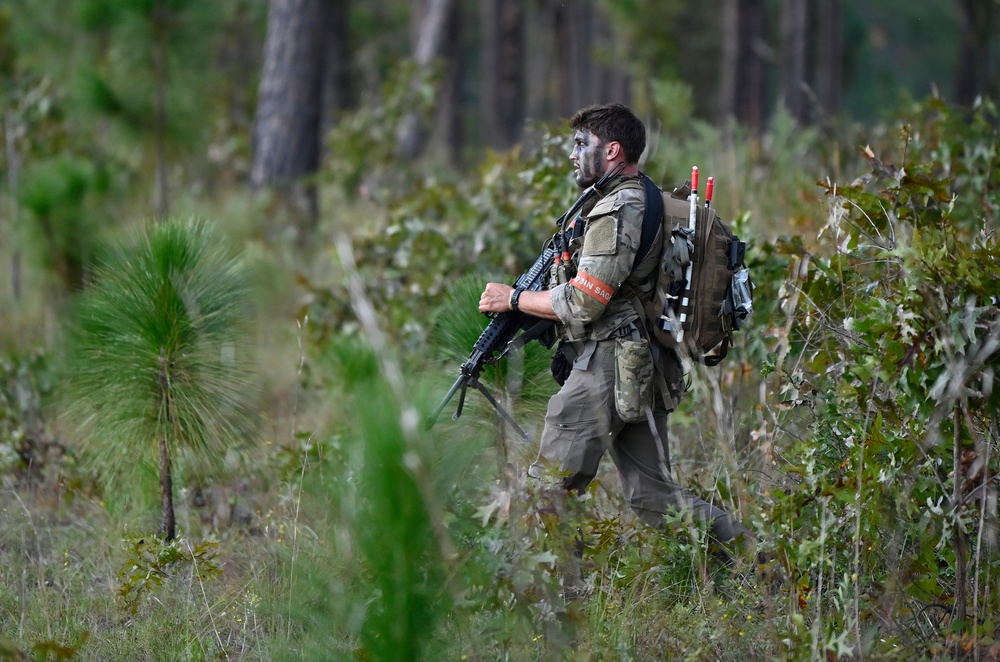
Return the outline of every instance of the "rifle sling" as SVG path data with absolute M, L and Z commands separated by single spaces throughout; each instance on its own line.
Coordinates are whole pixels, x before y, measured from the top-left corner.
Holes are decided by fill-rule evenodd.
M 527 344 L 527 343 L 540 337 L 554 325 L 555 321 L 544 319 L 539 319 L 528 327 L 521 335 L 509 342 L 507 350 L 520 348 Z

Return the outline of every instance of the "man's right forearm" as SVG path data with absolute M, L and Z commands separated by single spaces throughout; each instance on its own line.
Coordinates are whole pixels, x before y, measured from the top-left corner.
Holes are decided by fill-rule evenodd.
M 555 313 L 550 300 L 550 292 L 546 290 L 540 291 L 525 291 L 520 294 L 518 301 L 518 309 L 525 314 L 544 319 L 559 321 L 559 316 Z

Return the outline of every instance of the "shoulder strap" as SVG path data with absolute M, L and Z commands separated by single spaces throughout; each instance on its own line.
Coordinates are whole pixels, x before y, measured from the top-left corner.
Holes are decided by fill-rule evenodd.
M 663 201 L 659 187 L 646 175 L 642 173 L 642 182 L 645 195 L 645 205 L 640 243 L 634 264 L 639 264 L 646 256 L 652 246 L 657 230 L 661 223 L 664 213 Z

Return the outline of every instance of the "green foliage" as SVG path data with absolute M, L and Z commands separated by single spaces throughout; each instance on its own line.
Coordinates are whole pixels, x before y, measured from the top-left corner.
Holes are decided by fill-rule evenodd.
M 137 612 L 142 601 L 162 587 L 165 580 L 184 572 L 191 572 L 199 584 L 222 575 L 220 560 L 217 555 L 219 544 L 213 540 L 200 540 L 193 545 L 183 538 L 165 542 L 156 536 L 131 534 L 123 540 L 127 557 L 118 572 L 119 583 L 117 593 L 126 612 L 134 616 Z
M 515 419 L 531 428 L 545 410 L 539 408 L 558 387 L 550 373 L 551 352 L 535 341 L 507 355 L 503 360 L 485 367 L 480 380 L 495 394 L 499 391 L 516 402 Z M 445 300 L 435 312 L 428 344 L 435 350 L 434 356 L 451 365 L 457 378 L 457 368 L 469 359 L 473 346 L 489 323 L 490 319 L 477 311 L 477 303 L 485 282 L 483 275 L 462 276 L 448 288 Z M 485 417 L 472 415 L 460 425 L 470 425 L 477 420 L 487 420 L 492 427 L 496 418 L 491 405 L 471 389 L 466 404 L 474 412 L 486 412 Z M 457 407 L 458 398 L 457 394 L 446 410 Z M 441 425 L 450 425 L 445 420 Z
M 13 352 L 0 361 L 0 452 L 19 473 L 4 473 L 0 525 L 0 656 L 93 658 L 486 659 L 910 659 L 992 655 L 997 613 L 994 503 L 997 460 L 996 328 L 998 179 L 996 117 L 988 102 L 967 115 L 933 101 L 905 111 L 902 131 L 862 126 L 838 143 L 777 114 L 759 140 L 702 123 L 711 75 L 688 76 L 687 57 L 708 71 L 717 44 L 688 29 L 714 9 L 643 0 L 605 4 L 626 35 L 599 58 L 637 63 L 634 92 L 651 123 L 647 172 L 667 188 L 682 182 L 694 163 L 717 181 L 716 206 L 752 244 L 750 263 L 757 286 L 754 320 L 721 370 L 697 373 L 670 430 L 683 478 L 741 508 L 788 581 L 772 588 L 714 567 L 698 530 L 660 536 L 627 519 L 612 476 L 601 476 L 580 502 L 518 477 L 533 447 L 505 447 L 490 406 L 472 392 L 463 418 L 424 432 L 410 425 L 439 400 L 487 320 L 475 311 L 475 300 L 486 279 L 511 280 L 528 266 L 576 191 L 568 176 L 565 128 L 535 127 L 533 143 L 456 173 L 435 164 L 400 162 L 395 126 L 411 110 L 427 119 L 435 83 L 391 62 L 406 46 L 406 3 L 374 2 L 352 8 L 353 33 L 375 38 L 356 46 L 367 87 L 382 94 L 333 130 L 329 166 L 318 176 L 331 228 L 350 228 L 366 288 L 408 384 L 386 385 L 341 278 L 263 241 L 254 249 L 274 264 L 302 272 L 302 311 L 310 320 L 297 384 L 269 372 L 269 452 L 251 469 L 255 524 L 230 531 L 189 511 L 184 526 L 211 528 L 201 562 L 217 582 L 198 582 L 188 547 L 128 536 L 129 563 L 121 566 L 116 527 L 108 523 L 128 489 L 155 491 L 157 434 L 168 431 L 186 482 L 225 456 L 234 437 L 247 441 L 242 365 L 247 335 L 215 321 L 236 317 L 204 303 L 233 282 L 222 266 L 196 279 L 165 272 L 147 236 L 108 255 L 86 290 L 97 238 L 146 203 L 155 119 L 156 56 L 165 54 L 169 177 L 187 182 L 188 207 L 201 214 L 217 192 L 227 195 L 229 226 L 246 236 L 267 211 L 224 190 L 244 177 L 249 100 L 255 79 L 236 54 L 220 83 L 216 48 L 258 38 L 266 3 L 116 2 L 0 2 L 13 16 L 0 35 L 0 97 L 8 146 L 2 155 L 3 276 L 23 253 L 28 277 L 65 263 L 85 289 L 81 309 L 103 320 L 71 365 L 49 350 Z M 531 432 L 552 389 L 547 353 L 535 344 L 488 369 L 483 380 Z M 98 501 L 70 464 L 52 464 L 50 483 L 23 481 L 25 441 L 42 438 L 101 469 L 106 488 Z M 84 394 L 66 420 L 93 425 L 79 450 L 44 418 L 47 394 L 80 365 Z M 845 91 L 854 106 L 872 115 L 897 95 L 885 75 L 886 58 L 869 57 L 859 85 Z M 856 38 L 905 25 L 923 6 L 901 1 L 849 21 Z M 281 362 L 285 312 L 298 303 L 291 295 L 261 323 Z M 854 166 L 853 148 L 868 141 L 874 146 L 871 177 L 834 187 Z M 165 367 L 187 414 L 163 413 L 157 389 Z M 30 328 L 33 345 L 50 336 L 47 319 L 30 326 L 3 308 L 5 330 Z M 582 570 L 585 600 L 564 601 L 565 570 Z M 246 10 L 255 17 L 246 35 L 221 27 L 220 16 Z M 123 620 L 113 598 L 124 587 L 135 613 Z M 586 543 L 581 560 L 571 543 L 578 526 Z M 193 149 L 209 131 L 220 135 L 208 150 Z M 950 38 L 936 29 L 934 51 Z M 27 300 L 48 300 L 34 287 Z
M 208 92 L 211 82 L 200 65 L 211 55 L 212 35 L 220 23 L 219 7 L 214 3 L 191 2 L 187 0 L 124 2 L 109 0 L 88 0 L 75 6 L 81 26 L 94 41 L 95 49 L 77 63 L 81 66 L 79 94 L 85 106 L 105 117 L 114 117 L 130 137 L 142 137 L 149 132 L 165 130 L 172 144 L 182 145 L 201 132 L 201 112 L 195 104 L 199 91 Z M 163 117 L 157 118 L 156 95 L 164 95 L 170 111 Z M 167 126 L 155 126 L 161 120 L 167 120 Z
M 400 157 L 396 131 L 404 117 L 412 113 L 425 122 L 432 113 L 438 73 L 434 68 L 420 69 L 413 62 L 402 61 L 392 72 L 377 94 L 365 101 L 361 108 L 345 115 L 332 130 L 329 138 L 330 148 L 338 157 L 330 161 L 328 175 L 349 199 L 360 194 L 386 204 L 405 195 L 414 185 L 412 179 L 419 171 L 415 168 L 398 168 Z
M 945 599 L 953 616 L 985 619 L 996 607 L 994 595 L 976 595 L 972 578 L 998 571 L 987 549 L 997 532 L 987 502 L 996 496 L 985 480 L 997 467 L 999 394 L 991 386 L 1000 362 L 1000 267 L 996 228 L 988 212 L 1000 199 L 996 170 L 996 111 L 986 103 L 967 119 L 935 100 L 916 110 L 903 131 L 906 161 L 900 168 L 867 154 L 873 171 L 850 186 L 829 186 L 829 220 L 822 233 L 824 253 L 807 256 L 809 267 L 784 284 L 785 302 L 797 307 L 785 338 L 793 350 L 769 379 L 777 405 L 787 410 L 777 424 L 802 434 L 781 445 L 784 477 L 771 492 L 767 512 L 770 545 L 780 552 L 799 585 L 802 614 L 814 619 L 811 629 L 800 621 L 797 638 L 816 652 L 856 633 L 848 646 L 882 650 L 872 631 L 909 637 L 906 611 Z M 902 608 L 881 626 L 870 619 L 887 590 Z M 975 621 L 958 623 L 952 637 L 968 631 L 988 644 L 992 628 L 972 629 Z M 980 614 L 970 614 L 976 601 Z
M 96 268 L 93 288 L 81 297 L 75 319 L 67 394 L 68 416 L 80 427 L 88 458 L 108 482 L 142 462 L 156 466 L 161 439 L 190 469 L 219 466 L 230 443 L 244 443 L 250 427 L 252 390 L 248 370 L 250 349 L 244 331 L 248 313 L 245 271 L 215 236 L 211 226 L 200 221 L 158 223 L 111 247 Z
M 413 414 L 383 379 L 374 352 L 363 343 L 349 339 L 330 345 L 328 359 L 339 377 L 333 384 L 335 401 L 345 400 L 343 410 L 350 412 L 337 444 L 343 451 L 328 455 L 331 465 L 315 465 L 305 484 L 309 501 L 317 497 L 332 506 L 334 530 L 327 544 L 343 556 L 314 560 L 299 571 L 299 583 L 310 612 L 299 621 L 304 629 L 286 653 L 294 657 L 315 649 L 347 649 L 363 659 L 424 659 L 436 638 L 437 626 L 450 604 L 448 560 L 451 546 L 443 519 L 442 504 L 455 489 L 456 468 L 471 451 L 447 453 L 444 445 L 405 421 Z M 337 567 L 324 571 L 333 559 Z
M 52 385 L 47 355 L 42 351 L 23 354 L 0 355 L 0 473 L 14 471 L 19 473 L 31 470 L 37 472 L 45 465 L 46 443 L 43 426 L 42 401 L 51 393 Z
M 88 204 L 88 197 L 101 193 L 107 184 L 104 174 L 89 161 L 61 156 L 48 160 L 38 161 L 25 171 L 18 194 L 20 205 L 32 214 L 26 244 L 35 247 L 37 261 L 56 274 L 64 289 L 75 290 L 83 286 L 87 267 L 100 237 L 100 227 Z
M 84 633 L 75 644 L 63 644 L 55 640 L 50 639 L 36 642 L 30 648 L 36 654 L 30 657 L 20 649 L 15 644 L 4 639 L 0 639 L 0 661 L 7 662 L 18 662 L 32 659 L 41 660 L 54 660 L 59 662 L 76 658 L 89 637 L 89 633 Z
M 631 52 L 613 54 L 632 64 L 637 69 L 648 73 L 655 72 L 661 77 L 676 77 L 680 73 L 678 69 L 681 27 L 679 20 L 684 11 L 683 3 L 673 1 L 635 0 L 615 0 L 615 2 L 602 2 Z M 642 16 L 642 20 L 635 19 Z
M 383 212 L 375 213 L 367 224 L 351 231 L 362 277 L 377 309 L 385 313 L 385 328 L 414 348 L 428 339 L 427 310 L 435 308 L 453 283 L 468 272 L 519 274 L 531 265 L 555 229 L 554 223 L 571 202 L 574 189 L 568 176 L 566 132 L 556 135 L 543 131 L 535 149 L 525 154 L 519 150 L 490 156 L 474 176 L 455 180 L 429 173 L 400 190 L 385 190 Z M 323 337 L 344 327 L 352 313 L 341 303 L 346 299 L 341 288 L 305 281 L 315 299 L 309 316 L 317 322 L 313 332 Z M 365 160 L 376 172 L 383 166 Z

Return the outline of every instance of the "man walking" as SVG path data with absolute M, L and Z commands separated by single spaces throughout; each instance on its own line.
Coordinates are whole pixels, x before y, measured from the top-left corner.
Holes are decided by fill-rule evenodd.
M 594 184 L 615 167 L 622 168 L 587 204 L 580 216 L 586 223 L 569 247 L 576 275 L 567 283 L 553 284 L 548 291 L 520 291 L 501 283 L 487 283 L 478 306 L 481 312 L 505 313 L 513 310 L 554 321 L 561 341 L 557 361 L 565 361 L 561 388 L 549 401 L 537 460 L 530 466 L 529 475 L 537 479 L 549 474 L 561 477 L 564 489 L 581 493 L 596 475 L 601 458 L 608 453 L 617 467 L 624 495 L 633 511 L 645 522 L 662 530 L 665 514 L 690 513 L 695 521 L 706 524 L 715 543 L 740 544 L 750 537 L 749 531 L 733 516 L 681 488 L 670 478 L 667 439 L 667 416 L 677 405 L 684 391 L 682 368 L 677 353 L 652 341 L 645 360 L 656 371 L 651 415 L 635 423 L 616 403 L 616 361 L 621 359 L 622 338 L 651 338 L 643 329 L 643 316 L 634 303 L 648 301 L 653 295 L 663 240 L 659 222 L 651 249 L 638 259 L 646 200 L 637 164 L 646 144 L 645 126 L 631 110 L 620 103 L 583 108 L 569 121 L 574 133 L 574 146 L 570 156 L 576 182 L 582 189 Z

